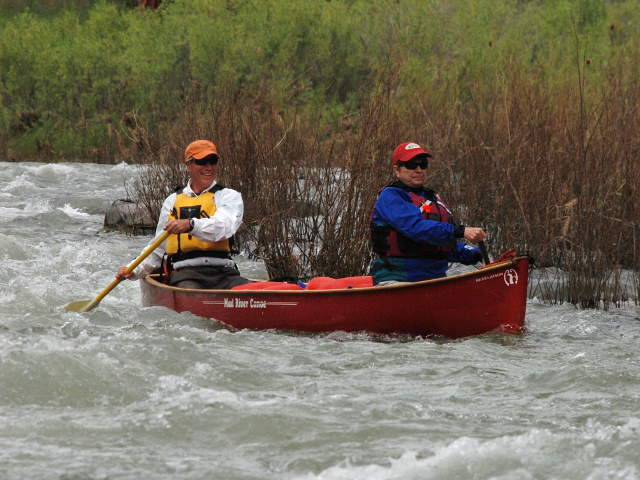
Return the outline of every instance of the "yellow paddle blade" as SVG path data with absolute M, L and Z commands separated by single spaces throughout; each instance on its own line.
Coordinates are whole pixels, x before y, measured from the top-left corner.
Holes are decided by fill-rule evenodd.
M 75 301 L 68 304 L 64 307 L 66 311 L 77 312 L 86 312 L 94 308 L 97 303 L 92 300 L 83 300 L 79 301 Z

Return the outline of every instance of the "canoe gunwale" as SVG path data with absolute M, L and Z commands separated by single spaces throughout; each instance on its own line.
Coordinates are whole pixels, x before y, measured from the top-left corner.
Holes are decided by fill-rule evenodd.
M 195 293 L 200 294 L 204 293 L 246 296 L 256 295 L 258 293 L 262 294 L 283 295 L 315 295 L 338 294 L 347 294 L 401 290 L 424 287 L 442 283 L 454 282 L 467 277 L 480 276 L 490 272 L 503 269 L 509 266 L 515 266 L 520 260 L 529 259 L 527 256 L 520 256 L 513 259 L 487 265 L 482 267 L 477 270 L 440 278 L 415 282 L 407 282 L 382 286 L 378 286 L 358 288 L 315 290 L 249 290 L 213 289 L 190 289 L 172 286 L 159 282 L 156 278 L 160 275 L 154 274 L 144 277 L 141 281 L 149 283 L 151 286 L 184 294 Z

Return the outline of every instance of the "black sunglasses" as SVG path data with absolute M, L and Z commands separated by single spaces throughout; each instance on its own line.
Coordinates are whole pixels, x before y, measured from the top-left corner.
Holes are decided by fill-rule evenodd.
M 188 162 L 192 162 L 200 166 L 209 165 L 207 164 L 216 165 L 218 162 L 218 157 L 215 155 L 209 155 L 201 159 L 191 158 L 188 159 Z
M 399 166 L 400 165 L 407 169 L 411 170 L 415 170 L 418 166 L 419 167 L 424 170 L 426 170 L 428 166 L 428 159 L 424 159 L 417 160 L 413 159 L 405 162 L 400 162 Z

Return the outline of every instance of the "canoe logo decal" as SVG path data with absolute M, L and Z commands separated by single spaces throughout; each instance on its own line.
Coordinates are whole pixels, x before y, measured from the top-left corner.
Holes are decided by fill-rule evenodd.
M 208 305 L 220 305 L 225 308 L 242 309 L 263 309 L 272 306 L 297 306 L 299 302 L 278 302 L 262 300 L 257 300 L 253 298 L 243 299 L 235 297 L 236 298 L 225 298 L 219 301 L 211 301 L 205 300 L 201 303 Z
M 498 272 L 482 276 L 475 279 L 476 282 L 481 282 L 502 277 L 504 282 L 508 286 L 512 286 L 518 284 L 519 278 L 517 271 L 514 269 L 508 269 L 502 273 Z
M 509 269 L 504 272 L 503 277 L 505 284 L 508 286 L 514 285 L 518 283 L 518 274 L 516 270 L 514 269 Z

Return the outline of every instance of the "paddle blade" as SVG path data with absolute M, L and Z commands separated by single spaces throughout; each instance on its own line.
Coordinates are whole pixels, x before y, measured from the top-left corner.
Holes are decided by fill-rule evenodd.
M 95 302 L 95 298 L 91 300 L 87 300 L 75 301 L 68 304 L 64 307 L 66 311 L 77 312 L 86 312 L 94 308 L 99 302 Z

